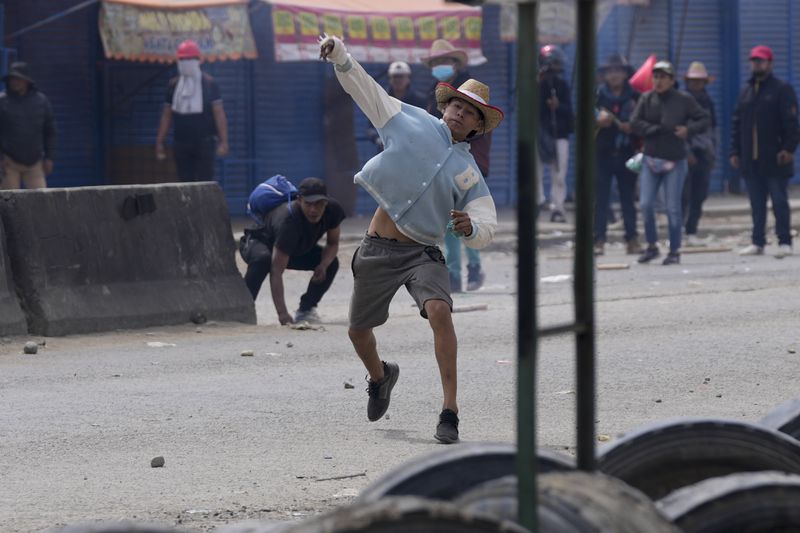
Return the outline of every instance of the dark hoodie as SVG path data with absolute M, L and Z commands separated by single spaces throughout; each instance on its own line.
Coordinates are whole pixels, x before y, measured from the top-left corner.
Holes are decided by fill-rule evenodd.
M 607 84 L 603 84 L 598 91 L 596 104 L 598 108 L 602 108 L 614 114 L 620 122 L 629 122 L 640 95 L 626 81 L 621 92 L 617 97 L 609 88 Z M 599 129 L 596 138 L 596 152 L 598 157 L 620 156 L 626 159 L 632 156 L 634 152 L 634 148 L 631 135 L 624 134 L 615 123 L 609 127 Z
M 644 138 L 644 154 L 650 156 L 673 161 L 678 161 L 687 158 L 686 141 L 676 136 L 674 132 L 677 126 L 686 126 L 691 136 L 705 131 L 712 125 L 710 116 L 689 93 L 672 89 L 660 94 L 653 90 L 642 95 L 634 111 L 631 121 L 634 132 Z
M 34 85 L 30 84 L 28 90 L 24 96 L 8 91 L 0 94 L 0 152 L 15 162 L 29 167 L 44 159 L 52 159 L 55 142 L 55 122 L 50 102 L 44 94 L 38 91 Z

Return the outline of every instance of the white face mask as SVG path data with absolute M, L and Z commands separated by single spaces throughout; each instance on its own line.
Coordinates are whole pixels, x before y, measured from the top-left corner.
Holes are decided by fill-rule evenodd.
M 199 77 L 201 73 L 200 68 L 200 59 L 190 59 L 188 60 L 182 60 L 178 61 L 178 69 L 180 76 L 186 77 L 195 78 Z

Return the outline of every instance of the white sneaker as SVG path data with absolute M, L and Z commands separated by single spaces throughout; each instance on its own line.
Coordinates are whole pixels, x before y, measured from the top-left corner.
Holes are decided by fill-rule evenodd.
M 688 246 L 695 247 L 706 246 L 706 240 L 700 238 L 695 234 L 690 234 L 686 236 L 686 242 Z
M 792 246 L 787 244 L 782 244 L 778 246 L 778 249 L 774 256 L 776 258 L 781 259 L 787 256 L 792 255 L 793 251 Z
M 742 256 L 746 256 L 763 255 L 765 249 L 761 246 L 758 246 L 754 244 L 751 244 L 739 250 L 738 254 Z

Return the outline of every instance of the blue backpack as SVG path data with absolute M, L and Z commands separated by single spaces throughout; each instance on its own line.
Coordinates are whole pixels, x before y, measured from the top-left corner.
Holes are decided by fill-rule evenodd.
M 247 204 L 247 214 L 260 224 L 263 224 L 266 216 L 269 212 L 285 202 L 290 203 L 297 193 L 297 188 L 285 177 L 281 175 L 275 175 L 265 181 L 257 186 L 250 195 Z

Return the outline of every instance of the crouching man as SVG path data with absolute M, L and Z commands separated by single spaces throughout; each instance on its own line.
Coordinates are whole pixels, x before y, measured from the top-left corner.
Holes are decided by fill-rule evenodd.
M 503 118 L 502 110 L 489 105 L 489 87 L 471 78 L 458 88 L 440 82 L 436 90 L 436 99 L 444 118 L 435 118 L 424 110 L 404 103 L 388 95 L 347 52 L 340 38 L 325 36 L 320 43 L 321 58 L 334 63 L 337 78 L 377 130 L 385 149 L 366 163 L 355 179 L 379 204 L 363 241 L 353 259 L 354 288 L 350 306 L 350 338 L 358 355 L 369 373 L 367 414 L 370 421 L 380 420 L 389 407 L 391 392 L 400 374 L 396 363 L 382 361 L 378 354 L 373 329 L 387 321 L 390 302 L 398 289 L 404 285 L 433 329 L 435 354 L 439 369 L 444 397 L 435 436 L 442 443 L 458 442 L 457 365 L 457 340 L 451 316 L 452 308 L 448 270 L 438 245 L 449 227 L 461 237 L 467 246 L 478 249 L 492 241 L 496 225 L 496 213 L 493 200 L 469 148 L 468 139 L 477 134 L 486 134 L 495 128 Z
M 333 199 L 328 197 L 324 182 L 316 178 L 306 178 L 300 184 L 298 197 L 290 203 L 285 203 L 267 213 L 262 226 L 254 230 L 246 230 L 247 238 L 241 250 L 242 256 L 248 266 L 244 281 L 255 300 L 265 279 L 269 274 L 273 302 L 281 325 L 304 321 L 319 322 L 316 306 L 330 287 L 338 270 L 339 263 L 337 257 L 340 234 L 340 225 L 345 216 L 343 208 Z M 313 271 L 307 290 L 301 297 L 299 306 L 293 318 L 288 312 L 284 295 L 283 273 L 287 269 Z M 327 233 L 325 248 L 316 243 Z

